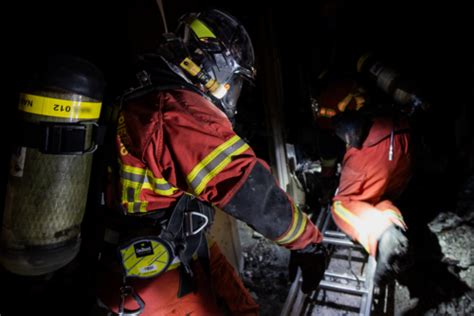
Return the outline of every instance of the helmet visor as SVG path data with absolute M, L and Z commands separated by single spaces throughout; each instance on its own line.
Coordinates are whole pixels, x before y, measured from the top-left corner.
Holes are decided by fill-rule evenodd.
M 225 109 L 227 116 L 232 115 L 231 116 L 235 115 L 236 111 L 237 104 L 242 88 L 243 82 L 243 78 L 235 74 L 227 84 L 228 91 L 227 92 L 221 101 L 222 105 Z
M 204 35 L 202 37 L 198 36 L 199 40 L 203 44 L 201 48 L 208 53 L 213 54 L 222 49 L 216 42 L 217 40 L 229 52 L 236 65 L 237 71 L 249 79 L 255 79 L 254 68 L 255 59 L 253 46 L 250 37 L 242 24 L 241 24 L 232 16 L 219 10 L 211 10 L 200 13 L 195 17 L 206 27 L 213 32 L 207 32 L 207 38 L 204 32 L 200 32 Z

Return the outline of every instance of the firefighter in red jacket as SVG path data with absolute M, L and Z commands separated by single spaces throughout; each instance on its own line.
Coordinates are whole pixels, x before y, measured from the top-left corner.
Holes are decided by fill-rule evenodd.
M 300 259 L 305 290 L 315 289 L 323 273 L 325 252 L 320 248 L 321 234 L 308 218 L 279 187 L 266 164 L 257 158 L 252 150 L 233 130 L 229 118 L 233 117 L 243 78 L 252 80 L 254 76 L 254 53 L 250 39 L 244 27 L 233 17 L 219 10 L 210 10 L 184 16 L 175 34 L 165 34 L 166 39 L 157 52 L 140 56 L 139 86 L 123 95 L 121 99 L 122 104 L 117 126 L 116 144 L 118 163 L 111 171 L 112 184 L 108 193 L 109 206 L 116 202 L 112 209 L 121 211 L 107 220 L 105 238 L 106 247 L 101 256 L 102 271 L 99 275 L 98 305 L 123 315 L 138 313 L 145 315 L 223 315 L 216 301 L 216 296 L 224 300 L 231 313 L 237 315 L 257 315 L 258 308 L 233 269 L 220 252 L 216 244 L 211 244 L 209 250 L 203 233 L 212 222 L 213 206 L 245 222 L 266 237 L 289 249 Z
M 366 102 L 366 94 L 364 89 L 354 80 L 345 77 L 345 79 L 329 80 L 318 94 L 316 98 L 312 99 L 312 107 L 314 119 L 318 128 L 316 141 L 318 153 L 321 163 L 321 171 L 322 199 L 323 204 L 329 203 L 334 193 L 337 182 L 337 163 L 342 157 L 344 150 L 341 146 L 336 146 L 339 142 L 334 132 L 333 117 L 346 111 L 357 111 L 363 108 Z
M 361 244 L 371 256 L 376 256 L 378 264 L 376 274 L 376 280 L 380 280 L 390 272 L 398 273 L 408 248 L 408 242 L 404 232 L 407 228 L 400 210 L 393 204 L 392 200 L 399 196 L 406 186 L 411 176 L 410 134 L 407 122 L 401 119 L 379 117 L 371 120 L 361 112 L 349 111 L 334 119 L 335 132 L 346 144 L 347 148 L 343 161 L 338 189 L 333 201 L 332 215 L 337 225 L 346 233 Z

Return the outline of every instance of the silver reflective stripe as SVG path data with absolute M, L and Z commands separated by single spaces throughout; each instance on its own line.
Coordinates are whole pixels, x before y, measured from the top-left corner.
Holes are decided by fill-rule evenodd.
M 135 189 L 131 187 L 129 187 L 125 190 L 127 190 L 127 201 L 129 202 L 133 202 L 135 199 Z
M 140 207 L 142 203 L 138 202 L 134 202 L 133 205 L 133 211 L 137 213 L 141 212 L 140 211 Z
M 169 190 L 175 188 L 165 181 L 163 178 L 159 179 L 150 179 L 153 181 L 150 181 L 148 176 L 146 174 L 145 177 L 145 183 L 148 183 L 155 189 L 163 191 Z M 160 180 L 164 182 L 166 183 L 159 183 Z
M 127 165 L 119 160 L 120 168 L 120 173 L 122 189 L 122 204 L 126 206 L 128 213 L 142 213 L 147 211 L 148 201 L 140 199 L 140 197 L 144 190 L 149 190 L 154 192 L 155 194 L 163 196 L 172 196 L 178 189 L 169 184 L 164 178 L 155 178 L 151 170 L 144 168 Z
M 303 220 L 306 218 L 304 216 L 298 209 L 295 214 L 296 215 L 297 213 L 297 220 L 296 224 L 293 229 L 293 230 L 289 232 L 291 234 L 284 236 L 286 237 L 282 240 L 278 242 L 282 243 L 288 243 L 291 239 L 292 241 L 300 231 L 301 229 L 301 225 L 303 224 Z
M 133 182 L 136 186 L 133 187 L 139 187 L 140 185 L 149 184 L 151 188 L 162 191 L 170 190 L 174 188 L 162 178 L 154 178 L 150 175 L 148 176 L 145 169 L 142 169 L 143 174 L 139 174 L 125 171 L 126 170 L 122 169 L 121 178 Z
M 121 177 L 124 179 L 126 179 L 134 182 L 143 183 L 144 181 L 145 175 L 140 175 L 132 173 L 127 172 L 123 170 L 122 169 Z
M 247 144 L 243 140 L 239 139 L 236 143 L 227 148 L 220 153 L 213 159 L 205 165 L 203 169 L 198 173 L 190 184 L 194 191 L 198 191 L 197 189 L 205 177 L 209 174 L 211 174 L 214 169 L 227 158 L 231 156 L 237 150 Z

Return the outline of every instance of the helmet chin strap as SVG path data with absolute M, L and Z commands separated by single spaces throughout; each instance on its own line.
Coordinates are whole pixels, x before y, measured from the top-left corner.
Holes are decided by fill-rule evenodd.
M 226 95 L 229 89 L 228 84 L 218 82 L 217 80 L 211 78 L 207 73 L 203 72 L 201 68 L 188 57 L 187 57 L 180 63 L 180 67 L 193 77 L 197 79 L 199 83 L 200 83 L 209 91 L 211 95 L 220 100 Z

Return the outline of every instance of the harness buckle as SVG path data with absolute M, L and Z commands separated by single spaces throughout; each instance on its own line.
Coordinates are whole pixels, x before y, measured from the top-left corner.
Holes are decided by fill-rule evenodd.
M 120 303 L 118 315 L 121 316 L 139 316 L 143 311 L 144 310 L 145 304 L 142 298 L 134 291 L 133 287 L 132 287 L 128 285 L 123 285 L 120 289 Z M 125 309 L 124 304 L 125 306 L 125 300 L 127 296 L 132 296 L 132 297 L 138 305 L 138 309 L 131 310 Z
M 185 212 L 185 222 L 184 220 L 185 235 L 186 237 L 195 235 L 199 233 L 206 228 L 209 223 L 209 217 L 199 212 L 193 211 L 189 211 L 191 212 Z M 197 228 L 193 228 L 195 224 L 200 226 L 198 226 Z M 194 217 L 193 216 L 197 218 L 197 220 L 192 218 Z

